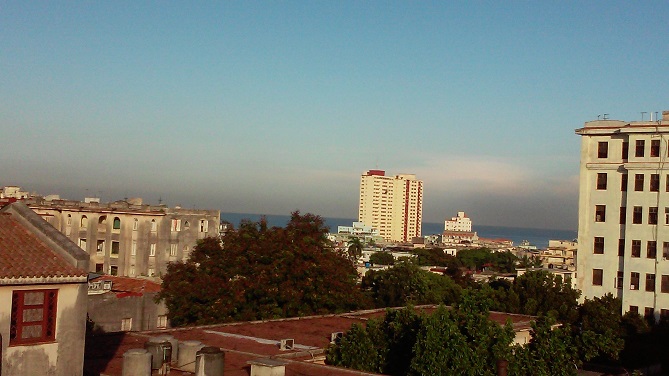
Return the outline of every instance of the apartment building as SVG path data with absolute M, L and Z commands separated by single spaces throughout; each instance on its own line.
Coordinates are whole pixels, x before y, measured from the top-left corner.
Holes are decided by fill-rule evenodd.
M 89 271 L 113 275 L 133 277 L 139 276 L 150 277 L 158 277 L 166 272 L 167 263 L 187 259 L 199 239 L 212 236 L 218 236 L 220 221 L 220 210 L 195 210 L 143 204 L 141 199 L 132 199 L 100 204 L 99 199 L 87 199 L 83 202 L 79 201 L 55 199 L 51 201 L 41 197 L 31 197 L 22 201 L 49 223 L 89 254 L 90 258 Z
M 472 221 L 463 211 L 459 211 L 456 216 L 446 220 L 445 221 L 444 231 L 459 231 L 472 232 Z
M 388 241 L 406 242 L 421 236 L 422 220 L 423 182 L 416 179 L 416 174 L 400 174 L 393 176 L 386 176 L 384 170 L 369 170 L 360 177 L 359 221 L 378 230 L 381 237 Z
M 586 122 L 584 127 L 576 130 L 576 134 L 581 135 L 581 152 L 579 202 L 579 230 L 577 255 L 578 285 L 586 299 L 610 293 L 622 299 L 623 312 L 632 311 L 646 316 L 669 317 L 669 167 L 666 163 L 668 158 L 669 122 L 669 111 L 664 111 L 661 119 L 630 122 L 606 119 Z

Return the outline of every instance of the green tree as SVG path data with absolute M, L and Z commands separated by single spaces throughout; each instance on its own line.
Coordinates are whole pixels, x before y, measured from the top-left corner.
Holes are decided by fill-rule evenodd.
M 176 326 L 194 323 L 201 324 L 238 320 L 247 320 L 299 316 L 351 310 L 360 307 L 362 296 L 357 285 L 357 272 L 345 254 L 335 252 L 326 237 L 328 230 L 322 218 L 311 214 L 301 215 L 296 211 L 285 228 L 275 227 L 269 228 L 264 220 L 257 222 L 243 221 L 237 230 L 229 231 L 222 240 L 211 238 L 200 241 L 188 261 L 169 264 L 158 299 L 165 299 L 171 321 Z
M 542 263 L 540 258 L 536 256 L 532 256 L 524 255 L 522 257 L 518 259 L 518 268 L 538 268 L 542 267 Z
M 393 307 L 404 306 L 408 304 L 424 304 L 453 303 L 457 301 L 462 290 L 450 277 L 434 274 L 421 269 L 411 261 L 403 261 L 390 268 L 378 271 L 370 270 L 363 278 L 361 287 L 373 300 L 376 307 Z
M 621 300 L 609 293 L 601 297 L 596 297 L 591 300 L 587 299 L 579 306 L 578 313 L 579 315 L 577 323 L 573 326 L 573 337 L 577 339 L 581 359 L 588 361 L 600 356 L 610 359 L 616 360 L 624 346 L 624 341 L 622 338 L 623 331 L 621 326 L 622 322 L 621 308 Z
M 389 252 L 379 251 L 381 252 L 376 252 L 372 254 L 371 255 L 369 260 L 371 264 L 378 265 L 394 265 L 395 263 L 395 259 L 391 253 Z
M 347 249 L 348 253 L 348 257 L 354 262 L 358 260 L 362 255 L 364 246 L 359 237 L 354 236 L 350 236 L 348 242 L 348 247 Z

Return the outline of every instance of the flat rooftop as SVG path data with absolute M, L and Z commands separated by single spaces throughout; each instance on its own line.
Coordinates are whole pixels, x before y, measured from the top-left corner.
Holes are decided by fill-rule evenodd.
M 218 347 L 225 352 L 225 376 L 248 376 L 250 371 L 248 362 L 268 358 L 286 362 L 286 375 L 370 375 L 374 374 L 324 365 L 324 351 L 330 343 L 332 332 L 347 332 L 354 323 L 364 323 L 371 318 L 383 319 L 386 309 L 376 309 L 342 314 L 223 324 L 169 329 L 153 331 L 106 334 L 88 338 L 86 346 L 85 375 L 121 375 L 123 353 L 130 349 L 144 347 L 144 343 L 151 337 L 170 335 L 180 341 L 197 340 L 208 346 Z M 535 318 L 531 316 L 491 312 L 490 318 L 503 325 L 509 319 L 517 331 L 529 329 L 531 321 Z M 281 339 L 294 339 L 294 346 L 292 350 L 280 350 Z M 418 312 L 430 313 L 437 309 L 435 305 L 415 307 Z M 169 375 L 180 375 L 187 374 L 173 368 Z

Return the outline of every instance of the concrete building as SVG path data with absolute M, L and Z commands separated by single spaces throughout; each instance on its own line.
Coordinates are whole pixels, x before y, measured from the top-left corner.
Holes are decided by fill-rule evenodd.
M 415 237 L 421 237 L 422 220 L 423 182 L 416 179 L 416 175 L 410 174 L 400 174 L 393 176 L 385 176 L 385 170 L 369 170 L 361 176 L 360 185 L 359 214 L 359 221 L 366 225 L 378 229 L 379 235 L 387 241 L 406 242 L 410 241 Z
M 648 316 L 669 316 L 669 211 L 669 168 L 666 164 L 669 150 L 666 145 L 669 138 L 669 111 L 663 111 L 662 119 L 630 122 L 607 119 L 587 122 L 575 133 L 581 136 L 581 154 L 579 200 L 579 228 L 577 258 L 578 286 L 586 299 L 610 293 L 621 298 L 624 312 L 632 311 Z
M 22 201 L 48 222 L 89 254 L 90 258 L 89 271 L 113 275 L 134 277 L 138 276 L 157 277 L 164 273 L 169 262 L 187 259 L 199 239 L 219 235 L 220 210 L 194 210 L 177 208 L 169 208 L 163 205 L 145 205 L 140 198 L 101 204 L 98 199 L 87 199 L 83 202 L 70 200 L 49 200 L 39 197 L 32 197 Z
M 86 327 L 88 255 L 22 203 L 18 202 L 5 206 L 0 212 L 0 373 L 5 376 L 43 375 L 48 376 L 81 376 L 83 372 Z
M 156 303 L 154 299 L 161 289 L 160 284 L 146 279 L 140 278 L 121 277 L 105 275 L 92 275 L 88 284 L 88 315 L 94 326 L 94 330 L 101 330 L 105 332 L 153 330 L 168 328 L 167 310 L 164 300 Z
M 471 219 L 466 216 L 465 212 L 461 211 L 457 213 L 457 216 L 445 221 L 444 231 L 455 231 L 472 232 L 472 223 Z

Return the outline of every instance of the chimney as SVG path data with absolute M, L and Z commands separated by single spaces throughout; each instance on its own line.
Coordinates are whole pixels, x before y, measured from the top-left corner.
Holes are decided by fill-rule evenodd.
M 247 364 L 251 365 L 250 376 L 285 376 L 285 366 L 287 362 L 278 359 L 272 358 L 263 358 L 252 360 L 247 362 Z
M 669 121 L 669 111 L 662 111 L 662 121 Z

